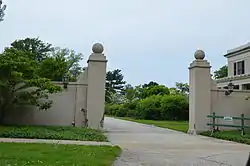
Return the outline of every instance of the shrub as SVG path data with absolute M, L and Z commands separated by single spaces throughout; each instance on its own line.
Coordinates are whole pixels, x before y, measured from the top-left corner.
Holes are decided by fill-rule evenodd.
M 137 112 L 135 109 L 133 110 L 128 110 L 127 112 L 127 116 L 126 114 L 127 117 L 136 118 L 138 117 Z
M 160 113 L 161 100 L 162 96 L 158 95 L 154 95 L 149 97 L 148 97 L 139 101 L 136 108 L 137 113 L 136 111 L 137 117 L 135 117 L 141 119 L 156 120 L 160 120 L 161 118 Z
M 161 98 L 161 115 L 164 120 L 188 120 L 188 101 L 186 97 L 182 95 L 166 95 Z
M 116 108 L 115 112 L 115 116 L 120 117 L 125 117 L 127 115 L 127 111 L 128 111 L 124 106 L 124 104 L 121 104 Z
M 152 96 L 142 99 L 138 101 L 129 102 L 122 104 L 106 105 L 105 112 L 108 115 L 120 117 L 125 117 L 125 116 L 134 118 L 138 119 L 157 120 L 188 120 L 188 99 L 183 95 L 152 95 Z
M 105 114 L 113 116 L 115 116 L 115 113 L 119 106 L 120 105 L 115 104 L 111 105 L 113 104 L 106 104 L 105 107 Z
M 126 115 L 124 116 L 136 118 L 137 116 L 136 108 L 138 103 L 138 102 L 136 99 L 135 101 L 127 102 L 122 106 L 124 106 L 124 110 L 126 113 Z
M 108 115 L 120 117 L 125 117 L 127 115 L 127 111 L 124 106 L 123 104 L 116 104 L 110 105 L 112 104 L 107 104 L 105 107 L 105 114 Z
M 135 110 L 138 102 L 136 99 L 135 101 L 127 102 L 124 104 L 124 107 L 128 110 Z

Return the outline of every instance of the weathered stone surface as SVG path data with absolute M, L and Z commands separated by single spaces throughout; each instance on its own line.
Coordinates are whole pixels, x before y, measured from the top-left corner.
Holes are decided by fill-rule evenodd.
M 104 50 L 104 49 L 103 45 L 99 43 L 95 43 L 92 48 L 93 53 L 95 53 L 99 54 L 103 52 Z
M 195 59 L 198 59 L 203 60 L 205 57 L 205 52 L 202 50 L 197 50 L 194 54 Z

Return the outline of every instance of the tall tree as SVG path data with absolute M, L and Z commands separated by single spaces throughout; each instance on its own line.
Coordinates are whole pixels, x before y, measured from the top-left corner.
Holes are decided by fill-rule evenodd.
M 12 47 L 20 51 L 28 52 L 33 54 L 33 59 L 39 62 L 39 63 L 47 57 L 48 55 L 53 49 L 52 45 L 44 42 L 38 38 L 24 38 L 26 39 L 17 40 L 12 43 L 11 44 Z
M 0 0 L 0 22 L 3 21 L 3 18 L 5 14 L 4 11 L 6 10 L 7 6 L 8 5 L 3 5 L 2 7 L 2 0 Z
M 67 62 L 65 58 L 63 57 L 47 57 L 47 58 L 43 60 L 38 70 L 38 72 L 39 76 L 50 79 L 50 80 L 55 81 L 62 81 L 63 76 L 68 72 L 67 67 Z
M 54 69 L 57 69 L 58 73 L 58 77 L 60 77 L 61 78 L 66 74 L 68 74 L 70 76 L 70 80 L 73 81 L 75 81 L 77 77 L 82 72 L 82 68 L 80 64 L 80 62 L 83 58 L 83 54 L 81 53 L 77 53 L 73 50 L 72 50 L 65 48 L 63 49 L 59 47 L 56 47 L 51 53 L 51 58 L 53 58 L 55 62 L 59 62 L 58 63 L 54 65 L 58 66 Z M 57 78 L 57 79 L 58 80 L 60 78 Z M 53 71 L 52 69 L 51 71 Z M 60 72 L 60 76 L 59 74 Z
M 154 85 L 147 87 L 142 88 L 142 90 L 140 90 L 139 95 L 141 97 L 138 97 L 142 99 L 155 95 L 165 95 L 170 93 L 168 88 L 166 86 L 162 85 L 157 84 L 159 85 Z
M 45 110 L 51 107 L 52 101 L 48 99 L 48 94 L 58 92 L 62 89 L 61 88 L 51 83 L 49 79 L 44 78 L 37 76 L 37 70 L 39 66 L 37 61 L 33 59 L 33 54 L 25 51 L 21 51 L 16 49 L 12 47 L 13 48 L 6 48 L 4 52 L 0 56 L 0 123 L 3 123 L 3 118 L 6 112 L 12 108 L 17 105 L 35 105 L 40 109 Z
M 136 90 L 132 85 L 128 84 L 127 85 L 126 84 L 124 88 L 125 94 L 126 95 L 124 95 L 126 100 L 130 102 L 136 99 L 137 99 L 137 94 Z
M 177 88 L 173 87 L 168 89 L 170 90 L 169 91 L 171 95 L 176 95 L 180 93 L 180 92 Z
M 124 86 L 126 83 L 127 82 L 123 80 L 124 78 L 123 74 L 122 74 L 120 69 L 116 69 L 112 71 L 108 71 L 106 75 L 106 102 L 110 103 L 110 99 L 112 95 L 112 94 L 117 93 L 124 93 Z
M 159 84 L 153 81 L 150 81 L 149 83 L 142 85 L 142 88 L 145 88 L 154 86 L 158 86 Z
M 176 88 L 180 93 L 184 94 L 188 94 L 189 92 L 189 85 L 186 83 L 184 83 L 176 82 Z
M 215 71 L 214 72 L 214 78 L 216 79 L 223 78 L 228 76 L 228 67 L 229 66 L 225 65 L 223 66 L 217 70 Z
M 68 49 L 66 48 L 62 49 L 59 47 L 52 47 L 52 45 L 44 42 L 38 38 L 24 38 L 26 39 L 18 40 L 14 41 L 11 45 L 11 47 L 17 50 L 29 53 L 32 55 L 32 59 L 38 62 L 37 66 L 38 64 L 41 67 L 37 70 L 37 74 L 42 77 L 47 78 L 53 81 L 61 81 L 64 75 L 69 75 L 70 79 L 70 81 L 76 81 L 77 76 L 81 73 L 81 69 L 80 62 L 82 60 L 83 56 L 81 53 L 77 53 L 73 50 Z

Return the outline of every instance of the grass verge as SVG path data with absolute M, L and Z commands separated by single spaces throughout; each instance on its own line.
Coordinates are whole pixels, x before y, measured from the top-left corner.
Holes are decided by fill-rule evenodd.
M 28 166 L 81 166 L 85 165 L 88 166 L 111 166 L 112 164 L 119 155 L 121 151 L 120 147 L 103 146 L 89 146 L 69 145 L 47 144 L 36 144 L 14 143 L 0 143 L 0 165 L 3 166 L 17 165 L 19 166 L 23 165 Z
M 240 143 L 249 144 L 250 146 L 250 131 L 248 131 L 247 130 L 246 135 L 242 136 L 241 133 L 241 131 L 235 130 L 233 131 L 220 131 L 216 132 L 211 136 L 211 132 L 207 132 L 201 133 L 201 135 L 206 136 L 217 138 L 220 139 L 232 141 Z
M 47 126 L 0 126 L 0 137 L 9 138 L 19 138 L 40 139 L 48 139 L 67 140 L 71 140 L 92 141 L 97 141 L 99 142 L 104 141 L 108 141 L 107 137 L 102 133 L 102 131 L 85 128 L 71 127 L 67 127 Z
M 174 130 L 183 132 L 187 132 L 188 130 L 188 121 L 164 121 L 148 120 L 144 120 L 136 119 L 125 117 L 114 117 L 116 118 L 124 120 L 132 121 L 134 122 L 141 123 L 145 124 L 152 125 L 159 127 L 166 128 Z

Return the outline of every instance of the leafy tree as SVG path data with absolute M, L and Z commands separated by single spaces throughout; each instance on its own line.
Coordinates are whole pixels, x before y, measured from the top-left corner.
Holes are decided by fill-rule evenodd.
M 141 100 L 142 99 L 155 95 L 165 95 L 170 93 L 168 88 L 166 86 L 162 85 L 155 85 L 153 86 L 153 85 L 145 88 L 143 88 L 143 90 L 140 95 Z
M 58 47 L 56 47 L 52 52 L 51 50 L 51 55 L 42 61 L 40 71 L 39 71 L 42 77 L 48 78 L 52 80 L 61 81 L 64 75 L 67 74 L 70 76 L 70 81 L 76 81 L 76 77 L 82 72 L 80 64 L 81 59 L 82 61 L 83 56 L 81 53 L 77 53 L 73 50 L 68 49 L 66 48 L 62 49 Z
M 45 59 L 44 59 L 41 64 L 39 69 L 38 70 L 39 76 L 50 79 L 50 80 L 57 81 L 61 81 L 63 77 L 67 72 L 67 63 L 65 58 L 63 57 L 49 57 Z
M 66 53 L 68 54 L 65 55 L 67 59 L 68 70 L 71 75 L 72 73 L 72 76 L 77 76 L 81 73 L 81 69 L 82 69 L 80 65 L 80 62 L 83 58 L 83 54 L 81 53 L 77 53 L 73 50 L 65 49 L 62 50 L 66 50 Z
M 34 54 L 30 52 L 25 51 L 21 51 L 12 47 L 13 48 L 6 48 L 4 52 L 0 56 L 0 123 L 3 123 L 3 118 L 6 112 L 7 111 L 13 108 L 17 105 L 33 105 L 37 107 L 42 110 L 46 110 L 51 107 L 52 101 L 48 99 L 48 94 L 58 92 L 62 89 L 61 88 L 51 83 L 49 79 L 44 78 L 37 76 L 37 69 L 39 68 L 38 61 L 34 58 Z
M 180 93 L 184 94 L 188 94 L 189 92 L 189 85 L 186 83 L 184 83 L 176 82 L 176 88 Z
M 2 7 L 2 0 L 0 0 L 0 22 L 3 21 L 3 17 L 5 16 L 5 13 L 4 13 L 7 7 L 7 5 L 3 5 Z
M 38 38 L 24 38 L 26 39 L 18 40 L 14 41 L 11 45 L 11 47 L 24 52 L 31 53 L 32 57 L 33 60 L 37 61 L 40 66 L 40 67 L 37 74 L 42 77 L 50 79 L 54 81 L 61 81 L 64 75 L 67 74 L 70 76 L 70 81 L 76 81 L 77 76 L 81 73 L 81 69 L 80 62 L 81 61 L 83 56 L 81 53 L 77 53 L 73 50 L 71 50 L 66 48 L 62 49 L 59 47 L 54 48 L 51 44 L 46 43 L 42 41 Z
M 217 70 L 215 71 L 214 72 L 214 78 L 216 79 L 223 78 L 228 76 L 228 67 L 229 66 L 225 65 L 223 66 Z
M 136 90 L 132 85 L 128 84 L 126 86 L 125 84 L 124 90 L 125 88 L 124 92 L 125 90 L 125 95 L 124 95 L 126 100 L 129 102 L 133 101 L 133 100 L 137 99 L 137 95 Z
M 120 69 L 116 69 L 112 71 L 108 71 L 106 75 L 106 102 L 109 103 L 111 102 L 111 98 L 112 94 L 117 93 L 125 94 L 124 93 L 124 86 L 126 83 L 127 82 L 123 80 L 124 78 L 123 74 L 122 74 Z
M 125 100 L 125 96 L 120 93 L 112 93 L 110 99 L 110 103 L 113 104 L 121 104 L 125 103 L 126 99 Z
M 47 58 L 48 55 L 53 49 L 52 45 L 44 42 L 38 38 L 24 38 L 26 39 L 17 40 L 12 43 L 11 42 L 11 47 L 12 47 L 20 51 L 28 52 L 33 54 L 32 56 L 33 60 L 40 62 L 46 58 Z
M 177 88 L 171 87 L 173 88 L 169 88 L 169 91 L 171 95 L 176 95 L 181 93 L 179 92 L 181 91 L 177 90 Z
M 163 95 L 168 94 L 170 93 L 168 88 L 167 87 L 163 85 L 159 85 L 158 83 L 154 82 L 153 83 L 152 81 L 147 84 L 136 86 L 135 87 L 135 92 L 136 90 L 135 94 L 136 98 L 141 99 L 147 98 L 147 97 L 155 95 Z
M 142 88 L 145 88 L 154 86 L 158 86 L 159 84 L 153 81 L 151 81 L 147 84 L 142 85 Z

